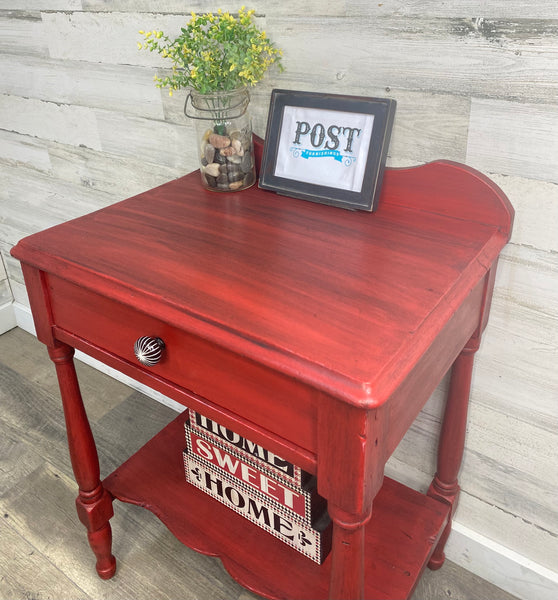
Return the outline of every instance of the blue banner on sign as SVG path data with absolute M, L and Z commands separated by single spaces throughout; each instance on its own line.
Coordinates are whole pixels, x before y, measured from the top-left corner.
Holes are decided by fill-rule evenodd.
M 293 158 L 305 158 L 303 159 L 317 158 L 330 157 L 339 162 L 342 162 L 345 166 L 349 166 L 356 161 L 356 157 L 341 154 L 338 150 L 317 150 L 301 149 L 297 147 L 291 147 L 290 150 Z
M 339 151 L 335 150 L 310 150 L 304 149 L 301 154 L 301 157 L 307 159 L 313 157 L 332 157 L 337 161 L 341 162 L 343 158 Z

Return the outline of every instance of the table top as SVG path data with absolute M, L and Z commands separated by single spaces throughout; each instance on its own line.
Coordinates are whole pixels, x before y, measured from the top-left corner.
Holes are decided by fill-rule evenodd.
M 411 169 L 387 169 L 377 212 L 356 212 L 280 196 L 254 187 L 238 193 L 215 193 L 203 189 L 196 172 L 124 201 L 25 238 L 12 250 L 15 258 L 117 300 L 323 390 L 332 390 L 356 405 L 375 406 L 382 404 L 465 298 L 486 273 L 509 238 L 514 212 L 502 191 L 481 174 L 457 163 L 436 162 Z

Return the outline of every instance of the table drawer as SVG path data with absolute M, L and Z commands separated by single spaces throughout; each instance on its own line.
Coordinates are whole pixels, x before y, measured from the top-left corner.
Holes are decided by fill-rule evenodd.
M 312 453 L 316 452 L 316 420 L 315 392 L 295 380 L 161 320 L 139 311 L 130 306 L 105 297 L 54 276 L 46 275 L 53 325 L 134 366 L 138 373 L 151 373 L 198 396 L 209 399 L 213 403 L 258 426 L 269 431 Z M 142 365 L 134 355 L 134 344 L 140 336 L 158 337 L 164 341 L 165 347 L 160 362 L 150 367 Z

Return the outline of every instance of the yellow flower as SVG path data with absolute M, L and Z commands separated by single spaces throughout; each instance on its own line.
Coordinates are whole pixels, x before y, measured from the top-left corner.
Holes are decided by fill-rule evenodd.
M 139 30 L 139 34 L 144 35 L 145 34 L 144 30 Z
M 171 89 L 169 89 L 169 96 L 172 97 L 173 95 L 173 90 Z
M 138 51 L 139 50 L 141 50 L 143 46 L 142 45 L 140 42 L 137 42 Z
M 261 80 L 267 68 L 276 62 L 280 65 L 280 52 L 274 48 L 264 31 L 260 31 L 252 19 L 255 9 L 247 10 L 243 4 L 238 12 L 233 13 L 220 9 L 203 15 L 191 12 L 191 19 L 180 35 L 173 41 L 162 31 L 155 30 L 147 32 L 140 31 L 144 38 L 137 47 L 157 52 L 165 59 L 169 59 L 172 64 L 172 74 L 163 78 L 154 78 L 157 86 L 174 90 L 189 86 L 199 90 L 213 89 L 238 83 L 253 85 Z M 229 64 L 229 73 L 226 72 L 225 64 Z

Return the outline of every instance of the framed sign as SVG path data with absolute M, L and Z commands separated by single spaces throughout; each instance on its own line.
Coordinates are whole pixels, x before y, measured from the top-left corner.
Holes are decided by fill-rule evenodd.
M 272 92 L 259 183 L 260 188 L 274 191 L 280 194 L 348 209 L 372 211 L 376 208 L 382 180 L 396 105 L 395 100 L 275 89 Z

